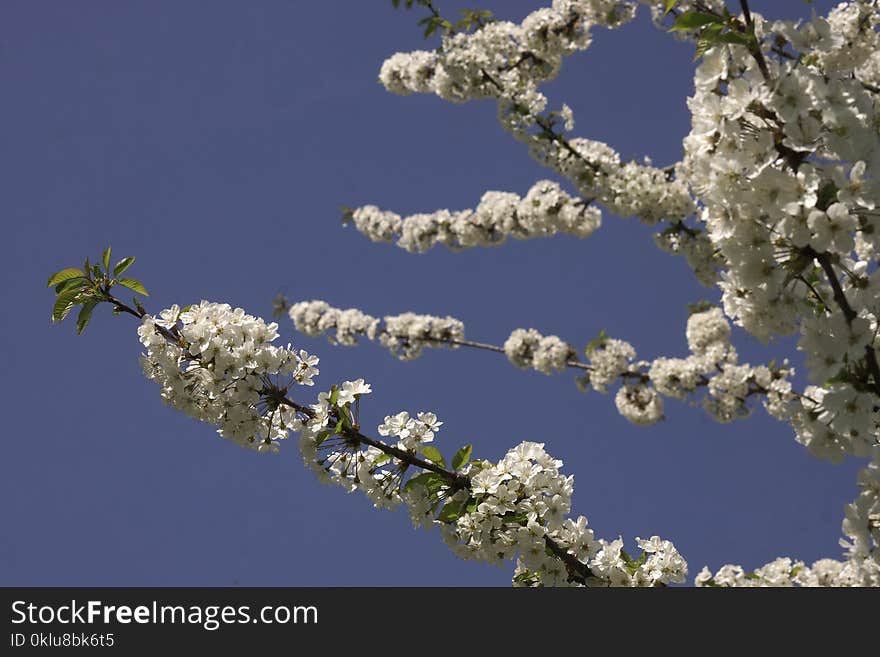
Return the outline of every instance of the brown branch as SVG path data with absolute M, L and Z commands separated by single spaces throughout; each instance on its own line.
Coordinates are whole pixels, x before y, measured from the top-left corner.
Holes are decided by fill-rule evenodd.
M 850 304 L 841 286 L 828 253 L 818 253 L 808 246 L 809 251 L 821 266 L 831 286 L 835 302 L 843 313 L 848 325 L 857 317 L 857 313 Z M 865 348 L 865 359 L 872 378 L 874 382 L 872 388 L 875 393 L 880 397 L 880 364 L 873 346 L 869 343 Z
M 109 293 L 109 290 L 105 289 L 103 292 L 107 301 L 113 305 L 115 309 L 124 312 L 142 320 L 146 313 L 142 313 L 132 308 L 120 300 Z M 160 326 L 156 326 L 156 329 L 168 340 L 176 344 L 180 344 L 180 336 L 171 331 Z
M 805 284 L 810 291 L 814 296 L 822 305 L 829 314 L 832 312 L 831 308 L 827 304 L 824 299 L 816 289 L 803 275 L 799 275 L 795 279 Z
M 448 481 L 453 490 L 470 490 L 471 482 L 469 476 L 449 470 L 437 464 L 422 459 L 410 452 L 366 436 L 356 429 L 349 427 L 342 427 L 340 433 L 343 437 L 356 444 L 365 444 L 373 447 L 384 453 L 397 459 L 409 466 L 413 466 L 436 473 Z M 544 536 L 545 544 L 550 552 L 565 564 L 570 580 L 585 584 L 588 578 L 594 577 L 586 564 L 582 563 L 564 547 L 548 536 Z M 311 418 L 315 416 L 315 412 L 310 408 L 287 398 L 283 398 L 280 402 Z
M 550 537 L 545 536 L 545 545 L 551 553 L 565 564 L 571 580 L 573 576 L 578 581 L 585 584 L 589 579 L 593 579 L 594 575 L 587 565 L 581 562 L 572 554 L 563 548 Z
M 768 84 L 772 82 L 772 77 L 760 46 L 755 35 L 755 28 L 747 0 L 740 0 L 742 10 L 746 25 L 746 33 L 756 38 L 747 46 L 750 53 L 756 61 L 760 71 L 764 79 Z

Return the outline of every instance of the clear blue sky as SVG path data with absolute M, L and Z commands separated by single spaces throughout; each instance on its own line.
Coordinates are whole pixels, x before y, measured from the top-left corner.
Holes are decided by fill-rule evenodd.
M 514 327 L 534 327 L 582 346 L 601 330 L 633 342 L 642 358 L 685 354 L 686 303 L 719 297 L 695 283 L 683 262 L 656 249 L 646 226 L 607 215 L 601 230 L 585 241 L 566 237 L 454 254 L 439 247 L 423 257 L 371 242 L 339 223 L 339 206 L 372 203 L 403 213 L 473 206 L 487 188 L 524 193 L 535 180 L 549 176 L 498 126 L 491 102 L 454 106 L 432 97 L 392 97 L 375 80 L 383 59 L 395 51 L 425 47 L 412 12 L 393 12 L 389 2 L 85 2 L 6 0 L 0 30 L 0 165 L 2 222 L 4 455 L 0 461 L 0 585 L 508 585 L 513 564 L 500 568 L 459 561 L 436 533 L 413 529 L 404 513 L 374 510 L 365 498 L 320 485 L 303 466 L 294 440 L 275 458 L 248 453 L 160 403 L 157 389 L 139 373 L 136 322 L 99 308 L 85 336 L 77 337 L 72 323 L 52 327 L 46 276 L 112 244 L 115 254 L 139 257 L 131 273 L 148 284 L 150 310 L 209 298 L 267 316 L 278 290 L 295 299 L 319 298 L 379 315 L 411 310 L 460 317 L 471 338 L 500 344 Z M 479 457 L 496 458 L 521 440 L 542 440 L 575 476 L 575 512 L 586 515 L 600 537 L 658 535 L 673 539 L 695 572 L 733 561 L 753 568 L 782 554 L 804 559 L 837 556 L 843 506 L 855 496 L 856 461 L 835 467 L 810 457 L 786 428 L 759 409 L 746 421 L 719 426 L 697 409 L 669 402 L 666 422 L 649 429 L 633 427 L 616 413 L 612 396 L 578 393 L 571 376 L 520 372 L 494 353 L 433 351 L 412 363 L 397 362 L 375 344 L 347 350 L 300 336 L 284 320 L 282 337 L 321 356 L 320 386 L 364 376 L 375 389 L 361 409 L 367 427 L 398 410 L 434 410 L 446 423 L 436 443 L 447 454 L 469 441 Z M 651 155 L 659 165 L 676 161 L 689 124 L 684 98 L 691 92 L 692 48 L 652 29 L 644 9 L 638 22 L 616 32 L 597 31 L 593 48 L 570 59 L 547 91 L 553 103 L 569 102 L 576 114 L 577 134 L 608 141 L 625 156 Z M 791 341 L 763 347 L 737 330 L 742 356 L 755 361 L 795 355 Z M 519 19 L 541 3 L 509 0 L 485 4 L 503 18 Z M 809 12 L 802 0 L 753 2 L 782 16 Z M 445 13 L 473 4 L 440 0 Z

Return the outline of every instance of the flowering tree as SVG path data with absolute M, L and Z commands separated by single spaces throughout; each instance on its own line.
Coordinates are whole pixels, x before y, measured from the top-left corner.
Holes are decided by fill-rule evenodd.
M 846 508 L 842 559 L 823 559 L 810 565 L 784 557 L 748 572 L 735 564 L 695 575 L 700 586 L 880 586 L 880 365 L 878 361 L 878 194 L 880 111 L 880 7 L 876 0 L 853 0 L 807 22 L 766 21 L 743 0 L 730 8 L 721 0 L 555 0 L 517 24 L 494 20 L 487 11 L 467 11 L 457 23 L 445 18 L 431 0 L 393 0 L 394 6 L 425 11 L 420 23 L 427 37 L 440 37 L 436 50 L 394 54 L 383 64 L 378 79 L 393 94 L 431 93 L 456 103 L 477 99 L 495 100 L 501 125 L 542 164 L 577 191 L 570 195 L 556 181 L 538 180 L 524 196 L 490 190 L 474 209 L 402 216 L 371 205 L 346 210 L 343 219 L 374 242 L 391 242 L 416 254 L 440 244 L 454 250 L 501 245 L 507 238 L 530 239 L 565 233 L 586 239 L 601 225 L 601 208 L 655 227 L 658 247 L 684 257 L 700 283 L 721 289 L 723 308 L 695 303 L 685 329 L 690 355 L 638 360 L 634 346 L 601 332 L 581 351 L 557 336 L 518 327 L 501 346 L 468 340 L 461 320 L 407 313 L 380 318 L 317 300 L 276 300 L 278 315 L 288 315 L 297 331 L 345 346 L 376 340 L 400 360 L 415 359 L 428 347 L 471 348 L 499 352 L 517 367 L 552 374 L 573 369 L 579 389 L 614 393 L 615 408 L 630 422 L 647 427 L 662 419 L 666 398 L 697 402 L 718 423 L 744 418 L 755 404 L 791 427 L 794 438 L 818 458 L 836 462 L 848 457 L 866 460 L 856 499 Z M 572 516 L 573 479 L 540 443 L 522 442 L 495 462 L 469 444 L 446 456 L 433 443 L 442 424 L 433 412 L 390 414 L 374 433 L 360 426 L 360 403 L 372 387 L 362 379 L 343 382 L 310 399 L 297 392 L 314 383 L 319 358 L 302 350 L 274 345 L 280 327 L 225 304 L 208 302 L 149 313 L 136 298 L 130 306 L 118 296 L 118 285 L 146 296 L 141 282 L 124 276 L 135 258 L 124 258 L 112 266 L 109 247 L 97 263 L 61 270 L 48 279 L 57 294 L 52 318 L 59 322 L 78 306 L 77 330 L 82 333 L 100 302 L 139 320 L 143 370 L 170 406 L 212 425 L 222 437 L 261 452 L 276 453 L 291 434 L 298 434 L 303 460 L 323 481 L 365 493 L 377 507 L 405 506 L 416 526 L 435 527 L 458 556 L 489 562 L 515 561 L 514 585 L 659 586 L 687 581 L 688 565 L 669 539 L 635 537 L 638 553 L 624 550 L 624 541 L 597 538 L 584 516 Z M 687 101 L 693 118 L 682 161 L 664 168 L 624 159 L 605 143 L 574 136 L 574 116 L 566 105 L 553 109 L 539 88 L 557 75 L 565 57 L 589 47 L 593 28 L 614 29 L 632 20 L 639 4 L 647 5 L 657 26 L 696 44 L 694 95 Z M 796 390 L 790 361 L 742 364 L 731 341 L 731 321 L 763 341 L 797 332 L 811 386 Z

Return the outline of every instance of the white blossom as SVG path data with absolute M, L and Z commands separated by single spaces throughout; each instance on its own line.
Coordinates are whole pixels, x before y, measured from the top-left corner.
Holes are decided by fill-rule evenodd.
M 363 206 L 353 211 L 352 220 L 357 229 L 375 242 L 391 242 L 396 240 L 398 246 L 414 253 L 423 253 L 437 244 L 442 244 L 455 251 L 476 247 L 494 246 L 503 243 L 508 236 L 522 240 L 551 236 L 562 233 L 586 238 L 601 225 L 601 213 L 596 207 L 581 199 L 577 199 L 564 192 L 557 183 L 545 180 L 537 182 L 522 199 L 515 194 L 494 191 L 486 192 L 475 209 L 456 212 L 441 210 L 428 214 L 415 214 L 402 219 L 396 214 L 383 211 L 372 205 Z
M 217 426 L 220 435 L 242 445 L 263 451 L 275 451 L 279 441 L 301 428 L 302 423 L 290 407 L 278 404 L 278 398 L 273 393 L 293 384 L 309 385 L 317 370 L 318 359 L 305 352 L 271 345 L 278 335 L 277 325 L 247 314 L 240 308 L 204 301 L 182 311 L 176 306 L 160 312 L 160 322 L 145 314 L 137 333 L 146 351 L 141 358 L 144 374 L 160 386 L 163 401 L 197 419 Z M 160 332 L 159 327 L 180 337 L 173 341 Z

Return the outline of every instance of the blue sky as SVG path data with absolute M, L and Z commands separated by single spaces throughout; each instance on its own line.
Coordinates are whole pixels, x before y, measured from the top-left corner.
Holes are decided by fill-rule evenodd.
M 382 60 L 395 51 L 426 47 L 411 12 L 394 12 L 388 2 L 6 2 L 0 32 L 0 177 L 6 182 L 0 201 L 4 226 L 2 346 L 5 454 L 0 463 L 3 532 L 0 536 L 0 585 L 508 585 L 513 569 L 459 561 L 436 533 L 413 529 L 404 513 L 374 510 L 365 498 L 320 485 L 302 463 L 293 440 L 274 458 L 246 452 L 164 405 L 139 370 L 136 323 L 100 307 L 82 338 L 71 324 L 50 325 L 51 294 L 44 286 L 47 274 L 112 246 L 116 255 L 137 255 L 132 274 L 147 283 L 150 310 L 209 298 L 267 316 L 279 290 L 293 299 L 319 298 L 379 315 L 410 311 L 453 315 L 465 321 L 467 337 L 499 344 L 516 327 L 533 327 L 583 346 L 601 330 L 634 343 L 642 358 L 685 354 L 686 303 L 719 295 L 696 284 L 683 262 L 656 249 L 648 226 L 606 215 L 602 229 L 586 240 L 563 237 L 454 254 L 440 248 L 418 257 L 390 245 L 375 245 L 339 222 L 339 206 L 372 203 L 403 213 L 474 206 L 487 188 L 523 193 L 538 179 L 552 177 L 500 128 L 488 101 L 456 106 L 428 96 L 390 96 L 375 81 Z M 431 351 L 415 362 L 399 363 L 374 344 L 348 350 L 298 335 L 284 320 L 282 338 L 321 356 L 320 386 L 364 376 L 376 391 L 361 404 L 362 423 L 373 427 L 392 412 L 433 410 L 446 422 L 436 444 L 447 454 L 470 442 L 477 457 L 496 458 L 522 440 L 542 441 L 575 477 L 574 506 L 603 538 L 661 535 L 674 541 L 696 571 L 734 561 L 751 569 L 782 554 L 807 560 L 837 555 L 843 506 L 855 496 L 856 461 L 833 467 L 806 454 L 787 428 L 758 409 L 750 419 L 723 426 L 684 404 L 668 403 L 665 423 L 646 429 L 632 426 L 616 413 L 611 396 L 578 393 L 571 376 L 519 372 L 495 353 Z M 593 48 L 570 59 L 546 92 L 553 102 L 574 108 L 578 135 L 607 141 L 625 156 L 650 155 L 658 165 L 677 161 L 690 122 L 684 102 L 692 87 L 692 47 L 653 29 L 644 10 L 638 21 L 617 32 L 596 31 Z M 736 331 L 742 358 L 757 361 L 788 356 L 800 362 L 790 340 L 763 346 Z M 516 21 L 541 3 L 509 0 L 484 5 Z M 790 16 L 809 12 L 802 0 L 765 0 L 752 5 Z M 444 14 L 469 4 L 441 1 Z

